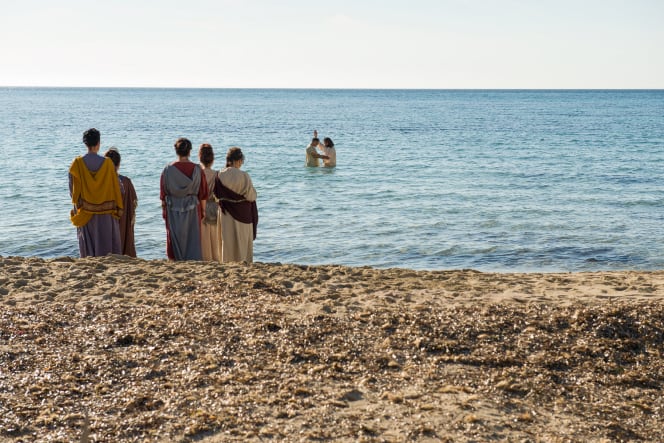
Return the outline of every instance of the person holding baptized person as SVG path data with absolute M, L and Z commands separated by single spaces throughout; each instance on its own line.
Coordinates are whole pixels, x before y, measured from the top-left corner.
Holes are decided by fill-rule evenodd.
M 163 217 L 165 221 L 167 234 L 167 255 L 170 260 L 202 260 L 201 241 L 201 221 L 204 217 L 206 201 L 208 197 L 208 187 L 201 167 L 189 160 L 192 147 L 191 142 L 185 138 L 178 138 L 174 146 L 178 160 L 166 166 L 162 173 L 160 183 L 160 197 L 162 201 Z
M 305 162 L 307 167 L 320 167 L 319 159 L 329 160 L 328 156 L 324 154 L 319 154 L 315 149 L 320 146 L 320 141 L 317 136 L 317 132 L 318 131 L 314 130 L 314 136 L 309 144 L 306 149 L 306 158 Z
M 123 202 L 118 175 L 111 159 L 103 157 L 98 154 L 100 147 L 100 133 L 96 128 L 91 128 L 83 133 L 83 142 L 87 148 L 87 154 L 75 158 L 69 169 L 69 188 L 74 208 L 71 212 L 70 218 L 73 225 L 77 227 L 77 234 L 79 245 L 80 257 L 97 256 L 104 256 L 108 254 L 122 254 L 119 220 L 123 209 Z
M 228 151 L 226 157 L 226 168 L 219 172 L 215 180 L 214 193 L 218 200 L 221 211 L 220 217 L 222 240 L 221 262 L 238 262 L 253 263 L 253 242 L 256 238 L 258 219 L 258 212 L 256 202 L 257 194 L 249 174 L 240 170 L 245 158 L 240 147 L 231 147 Z

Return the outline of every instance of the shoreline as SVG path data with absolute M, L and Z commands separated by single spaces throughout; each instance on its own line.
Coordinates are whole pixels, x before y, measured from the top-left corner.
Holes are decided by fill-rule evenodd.
M 638 271 L 518 272 L 487 272 L 470 269 L 428 270 L 414 270 L 406 268 L 376 268 L 369 266 L 356 267 L 343 265 L 310 265 L 255 262 L 251 264 L 193 261 L 177 262 L 164 259 L 145 259 L 116 255 L 80 258 L 66 256 L 54 258 L 0 256 L 0 304 L 36 304 L 55 301 L 74 302 L 73 296 L 87 289 L 84 299 L 97 299 L 126 298 L 130 302 L 136 301 L 136 295 L 153 296 L 183 278 L 198 282 L 208 279 L 230 279 L 230 286 L 243 291 L 268 287 L 277 292 L 289 295 L 324 297 L 328 295 L 355 295 L 370 294 L 383 295 L 396 291 L 407 292 L 409 297 L 440 297 L 450 302 L 467 302 L 477 299 L 493 302 L 544 302 L 567 303 L 625 299 L 646 301 L 664 299 L 664 270 Z M 92 274 L 100 279 L 97 283 L 90 280 Z
M 0 256 L 0 302 L 4 308 L 0 325 L 0 366 L 0 440 L 38 439 L 132 441 L 138 439 L 166 441 L 292 441 L 324 439 L 339 441 L 438 441 L 527 440 L 566 441 L 664 440 L 664 400 L 659 393 L 664 386 L 664 271 L 620 271 L 565 273 L 486 273 L 470 270 L 413 271 L 409 269 L 255 263 L 251 265 L 135 259 L 121 256 L 49 259 Z

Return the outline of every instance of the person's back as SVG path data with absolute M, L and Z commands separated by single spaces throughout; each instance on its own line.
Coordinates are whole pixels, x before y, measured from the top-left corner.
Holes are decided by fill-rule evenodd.
M 89 150 L 86 154 L 74 160 L 69 171 L 69 181 L 70 193 L 74 207 L 71 214 L 71 221 L 77 228 L 80 257 L 103 256 L 109 254 L 121 254 L 122 250 L 120 241 L 119 220 L 123 207 L 120 183 L 112 161 L 97 154 L 100 147 L 100 134 L 96 129 L 92 128 L 84 133 L 83 141 Z
M 202 143 L 199 149 L 199 159 L 208 189 L 208 198 L 206 205 L 205 214 L 201 226 L 201 245 L 202 259 L 205 261 L 220 261 L 221 257 L 221 225 L 218 219 L 218 206 L 213 193 L 216 176 L 218 171 L 211 168 L 214 163 L 214 152 L 212 146 L 207 143 Z
M 226 157 L 226 168 L 220 171 L 217 175 L 214 192 L 221 204 L 221 221 L 222 247 L 221 262 L 233 262 L 237 261 L 251 263 L 253 259 L 253 241 L 256 237 L 258 218 L 258 212 L 256 203 L 257 193 L 248 173 L 239 170 L 244 162 L 244 156 L 240 148 L 231 146 Z
M 160 197 L 162 201 L 163 215 L 166 225 L 167 237 L 167 257 L 172 260 L 202 260 L 201 243 L 201 220 L 204 214 L 205 204 L 208 197 L 208 188 L 201 167 L 189 160 L 191 149 L 191 142 L 185 138 L 179 138 L 174 146 L 178 160 L 166 166 L 162 173 L 160 183 Z
M 136 209 L 138 205 L 138 198 L 133 183 L 129 177 L 121 175 L 119 176 L 123 190 L 123 200 L 125 209 L 120 220 L 120 233 L 122 248 L 122 254 L 132 257 L 137 257 L 134 232 L 136 215 Z
M 119 221 L 120 229 L 120 234 L 122 254 L 128 256 L 133 257 L 137 257 L 135 246 L 134 228 L 135 224 L 135 212 L 138 204 L 138 200 L 136 192 L 132 182 L 130 178 L 119 174 L 119 170 L 121 161 L 121 156 L 118 150 L 112 147 L 105 153 L 105 157 L 110 158 L 113 162 L 119 177 L 124 209 Z

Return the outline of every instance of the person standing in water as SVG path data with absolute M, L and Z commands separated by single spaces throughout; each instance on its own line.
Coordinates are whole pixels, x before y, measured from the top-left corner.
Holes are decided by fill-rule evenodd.
M 328 137 L 325 137 L 322 144 L 319 143 L 318 147 L 327 158 L 323 160 L 323 166 L 326 167 L 331 168 L 336 166 L 336 151 L 332 139 Z
M 320 141 L 317 136 L 317 131 L 314 131 L 314 136 L 309 144 L 306 149 L 306 156 L 305 163 L 307 167 L 320 167 L 319 159 L 329 159 L 329 157 L 323 154 L 319 154 L 316 149 L 320 145 Z

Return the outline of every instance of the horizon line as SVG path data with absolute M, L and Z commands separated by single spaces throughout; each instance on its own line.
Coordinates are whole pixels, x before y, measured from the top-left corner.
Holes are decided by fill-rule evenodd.
M 390 87 L 380 88 L 372 87 L 368 88 L 360 87 L 250 87 L 222 87 L 216 86 L 212 87 L 200 86 L 81 86 L 25 85 L 0 85 L 1 89 L 147 89 L 164 90 L 168 89 L 173 90 L 324 90 L 355 91 L 362 90 L 385 91 L 406 91 L 410 90 L 415 91 L 662 91 L 664 88 L 638 88 L 634 87 L 622 88 L 617 87 L 613 88 L 539 88 L 481 88 L 477 87 L 461 88 L 439 88 L 395 87 Z

